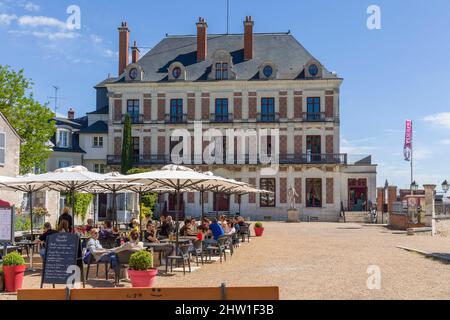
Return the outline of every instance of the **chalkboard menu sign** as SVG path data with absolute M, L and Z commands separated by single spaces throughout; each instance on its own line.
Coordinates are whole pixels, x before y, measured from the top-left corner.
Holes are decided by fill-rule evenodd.
M 0 242 L 13 242 L 14 240 L 14 208 L 0 208 Z
M 49 235 L 46 240 L 46 251 L 45 255 L 41 286 L 45 283 L 48 284 L 67 284 L 67 281 L 71 273 L 67 273 L 70 266 L 79 266 L 81 269 L 81 274 L 83 274 L 83 267 L 81 257 L 81 252 L 80 239 L 77 235 L 68 233 L 54 233 L 56 234 Z

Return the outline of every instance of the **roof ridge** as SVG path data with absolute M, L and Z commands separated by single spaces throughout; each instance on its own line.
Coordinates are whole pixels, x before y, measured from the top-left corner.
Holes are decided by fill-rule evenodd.
M 289 35 L 293 34 L 289 31 L 285 32 L 255 32 L 252 34 L 257 35 Z M 208 37 L 213 36 L 244 36 L 244 33 L 210 33 L 207 35 Z M 166 34 L 166 38 L 172 38 L 191 37 L 195 37 L 198 35 L 194 34 L 188 34 L 172 35 Z

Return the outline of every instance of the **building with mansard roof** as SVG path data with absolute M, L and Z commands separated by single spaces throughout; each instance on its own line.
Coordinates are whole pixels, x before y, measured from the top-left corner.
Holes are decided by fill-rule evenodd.
M 243 34 L 207 34 L 208 24 L 202 17 L 197 23 L 197 35 L 167 36 L 141 58 L 136 41 L 130 49 L 130 31 L 125 21 L 119 28 L 119 67 L 117 77 L 110 77 L 97 85 L 97 112 L 102 113 L 107 109 L 107 127 L 106 152 L 106 163 L 110 171 L 120 167 L 124 117 L 129 113 L 132 123 L 134 166 L 156 169 L 182 159 L 184 164 L 202 171 L 211 171 L 219 175 L 248 182 L 261 188 L 273 191 L 273 195 L 246 195 L 241 197 L 241 213 L 256 219 L 270 218 L 276 220 L 286 219 L 288 206 L 287 190 L 292 186 L 298 195 L 296 202 L 303 220 L 334 221 L 339 220 L 341 208 L 351 211 L 365 211 L 376 198 L 376 165 L 372 164 L 369 156 L 351 164 L 348 155 L 340 152 L 340 89 L 343 79 L 330 71 L 289 33 L 253 33 L 254 23 L 251 17 L 245 17 Z M 210 193 L 204 198 L 205 211 L 235 214 L 240 209 L 238 196 Z M 214 128 L 220 132 L 246 130 L 275 129 L 266 137 L 260 135 L 254 140 L 236 138 L 193 138 L 196 126 L 200 133 Z M 183 194 L 183 212 L 190 216 L 200 216 L 200 195 L 196 193 Z M 174 208 L 173 195 L 160 196 L 160 209 L 162 213 L 172 213 Z M 262 160 L 261 153 L 276 156 L 269 159 L 276 169 L 270 173 L 260 170 L 267 167 L 267 162 Z M 175 129 L 184 129 L 190 136 L 174 137 Z M 256 145 L 259 153 L 255 162 L 250 153 Z M 212 153 L 209 144 L 217 147 Z M 345 124 L 357 119 L 346 119 Z M 207 160 L 212 156 L 216 161 Z

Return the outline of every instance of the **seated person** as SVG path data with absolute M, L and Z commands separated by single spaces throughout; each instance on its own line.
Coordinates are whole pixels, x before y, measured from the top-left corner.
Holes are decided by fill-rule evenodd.
M 47 237 L 48 236 L 52 234 L 57 233 L 57 231 L 53 229 L 52 228 L 51 224 L 48 222 L 47 221 L 44 225 L 44 231 L 42 235 L 40 235 L 38 239 L 35 239 L 34 243 L 41 243 L 42 245 L 40 252 L 41 257 L 44 258 L 45 254 L 45 245 Z
M 139 230 L 140 226 L 139 221 L 137 219 L 133 218 L 128 225 L 128 228 L 131 229 Z
M 197 223 L 195 219 L 196 218 L 192 218 L 190 222 L 190 226 L 187 231 L 187 235 L 190 236 L 196 236 L 197 234 Z
M 216 242 L 219 238 L 225 234 L 223 229 L 216 219 L 214 218 L 209 226 L 209 229 L 215 241 L 216 239 Z
M 174 230 L 173 223 L 172 225 L 172 220 L 170 216 L 167 216 L 169 217 L 163 219 L 161 227 L 160 234 L 161 236 L 167 238 Z
M 226 235 L 232 235 L 236 233 L 236 228 L 235 230 L 234 223 L 230 220 L 228 220 L 226 226 L 224 230 Z
M 150 221 L 147 223 L 146 230 L 144 233 L 144 241 L 146 241 L 152 243 L 159 243 L 159 241 L 157 238 L 156 232 L 156 228 L 152 221 Z
M 187 236 L 189 235 L 188 232 L 191 228 L 191 220 L 187 219 L 184 222 L 184 224 L 182 228 L 180 229 L 180 233 L 178 233 L 182 236 Z
M 103 224 L 103 225 L 100 232 L 99 231 L 99 236 L 101 239 L 105 239 L 114 237 L 113 232 L 112 225 L 111 221 L 105 221 Z
M 142 242 L 140 242 L 140 239 L 139 232 L 132 230 L 130 233 L 129 240 L 130 241 L 126 242 L 119 247 L 111 249 L 110 252 L 117 254 L 119 252 L 131 250 L 131 251 L 136 250 L 136 251 L 143 250 L 144 246 Z
M 86 245 L 87 250 L 85 255 L 83 259 L 85 263 L 88 263 L 91 255 L 93 256 L 95 261 L 98 262 L 108 262 L 112 264 L 113 266 L 113 261 L 114 259 L 108 250 L 104 249 L 100 243 L 98 239 L 99 239 L 99 230 L 95 228 L 93 228 L 90 233 L 91 236 Z
M 93 219 L 89 219 L 88 218 L 87 223 L 84 229 L 86 233 L 87 232 L 90 232 L 94 227 L 94 221 Z
M 204 228 L 204 227 L 200 225 L 201 226 L 197 226 L 197 240 L 203 241 L 204 240 L 205 240 L 207 233 L 208 230 Z

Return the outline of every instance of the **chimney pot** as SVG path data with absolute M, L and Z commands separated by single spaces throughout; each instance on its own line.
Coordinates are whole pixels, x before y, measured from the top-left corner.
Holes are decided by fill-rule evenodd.
M 195 25 L 197 25 L 197 60 L 198 62 L 206 60 L 207 54 L 207 28 L 208 26 L 204 19 L 204 18 L 199 17 L 199 22 Z
M 253 57 L 253 29 L 254 23 L 251 16 L 246 16 L 246 18 L 244 22 L 244 59 L 247 60 L 251 60 Z
M 129 37 L 130 31 L 128 28 L 127 22 L 122 22 L 121 27 L 119 27 L 119 66 L 118 75 L 120 76 L 124 71 L 129 63 Z
M 140 51 L 138 47 L 137 48 L 137 43 L 135 40 L 132 48 L 132 63 L 136 63 L 139 59 L 140 55 Z
M 75 117 L 75 112 L 71 107 L 68 112 L 68 118 L 69 120 L 73 120 Z

